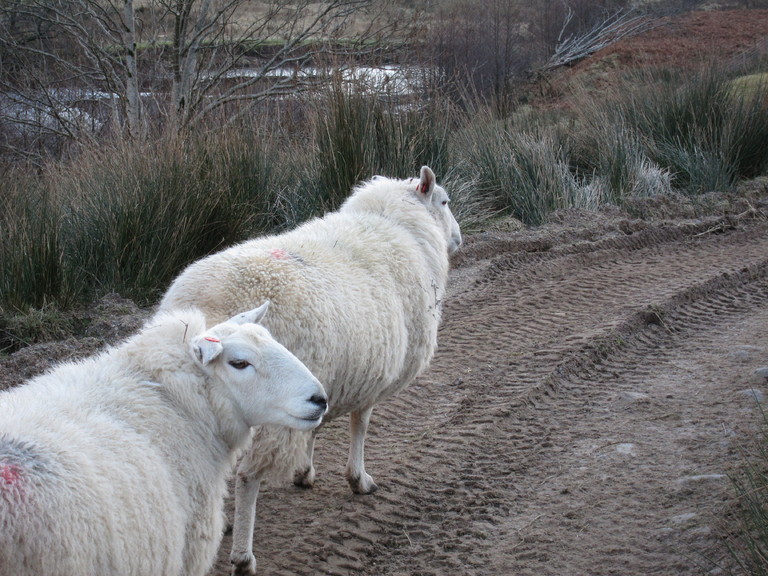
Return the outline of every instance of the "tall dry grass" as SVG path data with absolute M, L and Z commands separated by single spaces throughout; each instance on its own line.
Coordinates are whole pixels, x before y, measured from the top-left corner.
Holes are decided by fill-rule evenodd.
M 279 123 L 244 124 L 173 139 L 159 138 L 143 145 L 122 142 L 81 153 L 75 160 L 52 163 L 30 177 L 18 172 L 0 194 L 0 326 L 3 313 L 56 304 L 63 307 L 86 302 L 102 293 L 116 291 L 143 304 L 151 304 L 187 263 L 250 236 L 289 228 L 339 206 L 356 183 L 377 173 L 401 178 L 416 175 L 421 164 L 430 164 L 452 194 L 454 210 L 463 226 L 478 230 L 491 217 L 507 213 L 532 226 L 546 221 L 552 211 L 572 207 L 595 209 L 607 203 L 621 206 L 630 199 L 672 192 L 690 194 L 731 190 L 737 182 L 768 171 L 768 113 L 763 85 L 750 86 L 748 98 L 733 86 L 732 74 L 710 69 L 692 77 L 656 76 L 631 80 L 614 97 L 588 100 L 573 112 L 561 115 L 525 109 L 499 119 L 495 106 L 459 110 L 438 96 L 405 102 L 367 95 L 349 86 L 338 85 L 303 102 L 302 120 L 287 130 Z
M 756 85 L 748 91 L 739 89 L 732 82 L 737 73 L 710 65 L 692 75 L 679 72 L 644 71 L 630 76 L 611 100 L 585 102 L 579 120 L 583 127 L 579 135 L 580 164 L 583 168 L 596 170 L 600 174 L 613 174 L 614 196 L 624 196 L 627 187 L 632 188 L 632 166 L 648 166 L 669 175 L 671 186 L 679 192 L 690 195 L 714 191 L 725 192 L 731 189 L 737 181 L 763 174 L 768 168 L 768 148 L 764 144 L 768 129 L 768 110 L 765 103 L 768 92 L 765 85 Z M 638 189 L 637 194 L 658 193 L 653 184 L 648 190 Z

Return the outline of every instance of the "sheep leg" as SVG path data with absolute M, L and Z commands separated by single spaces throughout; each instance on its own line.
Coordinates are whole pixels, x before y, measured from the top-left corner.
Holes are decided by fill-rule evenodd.
M 246 462 L 241 462 L 236 476 L 235 497 L 235 515 L 233 527 L 233 539 L 230 557 L 233 576 L 256 576 L 256 561 L 253 551 L 253 540 L 256 506 L 261 480 L 259 476 L 253 476 L 249 474 L 247 468 L 243 466 Z
M 346 478 L 353 492 L 359 494 L 370 494 L 376 491 L 378 487 L 374 482 L 371 476 L 365 472 L 364 463 L 364 445 L 371 414 L 373 408 L 372 406 L 359 411 L 354 411 L 350 413 L 350 429 L 351 439 L 348 463 L 346 469 Z
M 303 488 L 312 488 L 315 480 L 315 469 L 313 465 L 313 455 L 315 439 L 320 426 L 312 431 L 312 433 L 308 440 L 306 456 L 307 456 L 307 463 L 306 467 L 295 472 L 293 481 L 296 486 Z

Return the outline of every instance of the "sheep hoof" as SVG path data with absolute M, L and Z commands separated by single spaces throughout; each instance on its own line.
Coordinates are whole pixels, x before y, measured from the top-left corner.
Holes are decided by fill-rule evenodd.
M 231 572 L 232 576 L 256 576 L 256 560 L 254 554 L 232 552 L 230 556 L 230 561 L 232 565 L 232 570 Z
M 310 467 L 304 470 L 297 471 L 294 476 L 293 482 L 295 486 L 302 488 L 308 489 L 313 487 L 315 479 L 315 472 L 314 467 L 310 466 Z
M 371 476 L 366 473 L 361 476 L 348 476 L 347 479 L 351 489 L 356 494 L 373 494 L 378 488 Z

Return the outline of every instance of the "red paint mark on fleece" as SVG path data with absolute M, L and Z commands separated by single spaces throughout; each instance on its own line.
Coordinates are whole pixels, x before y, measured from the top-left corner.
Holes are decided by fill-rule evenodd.
M 220 339 L 210 336 L 203 338 L 207 341 L 215 343 L 219 343 L 220 341 Z
M 280 248 L 277 248 L 270 251 L 270 255 L 274 258 L 278 260 L 286 260 L 291 259 L 291 255 L 285 250 Z
M 21 483 L 22 479 L 22 472 L 19 466 L 11 464 L 0 463 L 0 488 L 3 484 L 6 486 L 13 487 Z

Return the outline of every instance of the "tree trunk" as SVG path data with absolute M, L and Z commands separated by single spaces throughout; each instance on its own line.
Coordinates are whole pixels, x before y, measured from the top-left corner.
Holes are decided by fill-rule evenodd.
M 143 126 L 142 107 L 136 54 L 135 17 L 133 0 L 123 0 L 124 7 L 123 16 L 124 29 L 123 34 L 123 43 L 125 54 L 126 75 L 125 82 L 126 112 L 126 127 L 131 138 L 140 139 L 144 134 Z

